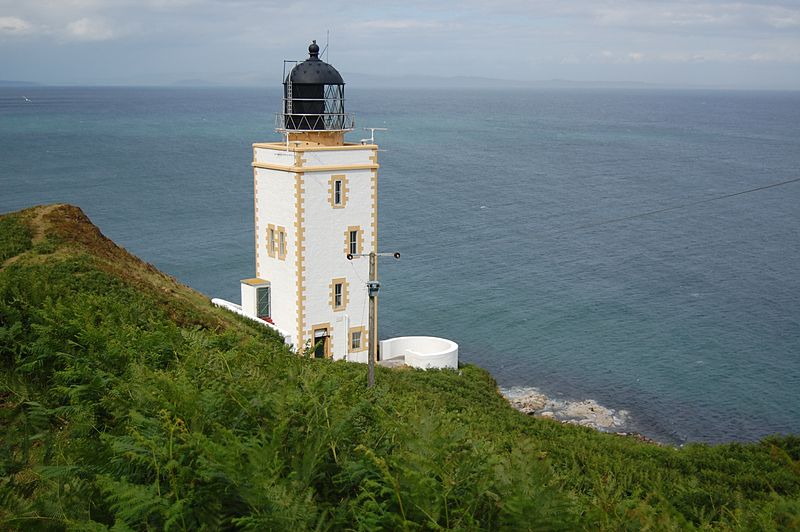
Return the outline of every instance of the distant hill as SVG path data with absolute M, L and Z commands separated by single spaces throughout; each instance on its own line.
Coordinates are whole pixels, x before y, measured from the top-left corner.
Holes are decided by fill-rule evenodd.
M 516 412 L 501 396 L 490 374 L 472 365 L 441 371 L 376 368 L 376 387 L 366 389 L 366 365 L 308 358 L 289 350 L 271 331 L 211 305 L 207 298 L 127 252 L 103 235 L 77 206 L 51 205 L 0 215 L 0 530 L 687 530 L 795 530 L 800 522 L 800 437 L 769 438 L 759 443 L 709 446 L 664 447 Z
M 0 87 L 25 87 L 40 86 L 40 84 L 38 83 L 26 81 L 8 80 L 0 80 Z
M 171 84 L 174 86 L 181 87 L 218 87 L 223 86 L 221 83 L 209 81 L 205 79 L 197 78 L 193 79 L 187 79 L 179 80 Z
M 530 88 L 670 88 L 662 85 L 638 82 L 612 81 L 614 82 L 591 81 L 549 80 L 527 81 L 504 79 L 498 79 L 470 76 L 443 77 L 435 76 L 413 76 L 395 77 L 356 73 L 345 73 L 344 77 L 349 86 L 353 87 L 376 88 L 459 88 L 504 89 L 513 88 L 517 89 Z

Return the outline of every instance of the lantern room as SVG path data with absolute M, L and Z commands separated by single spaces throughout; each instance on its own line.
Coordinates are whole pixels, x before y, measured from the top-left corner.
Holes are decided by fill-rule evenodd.
M 344 99 L 344 81 L 338 71 L 332 66 L 319 58 L 319 47 L 314 40 L 308 49 L 309 58 L 293 67 L 284 80 L 284 94 L 282 110 L 276 118 L 276 129 L 280 132 L 287 134 L 294 140 L 306 140 L 310 137 L 302 133 L 325 131 L 338 133 L 332 137 L 343 140 L 343 133 L 354 129 L 354 116 L 345 112 Z

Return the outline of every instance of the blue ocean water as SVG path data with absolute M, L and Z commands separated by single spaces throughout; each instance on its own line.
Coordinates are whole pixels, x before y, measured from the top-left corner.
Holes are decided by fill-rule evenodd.
M 502 386 L 534 386 L 555 397 L 596 400 L 608 407 L 630 411 L 631 428 L 662 441 L 751 441 L 772 433 L 800 433 L 800 182 L 737 194 L 800 177 L 800 93 L 630 90 L 362 90 L 348 89 L 348 106 L 362 126 L 389 127 L 381 134 L 379 226 L 381 250 L 402 252 L 402 261 L 381 263 L 381 337 L 429 333 L 458 341 L 462 360 L 488 368 Z M 67 202 L 81 206 L 105 234 L 131 251 L 207 295 L 238 301 L 238 280 L 254 273 L 251 142 L 279 139 L 271 129 L 280 98 L 277 90 L 227 89 L 42 88 L 0 88 L 0 212 L 46 203 Z M 351 141 L 369 135 L 356 130 Z

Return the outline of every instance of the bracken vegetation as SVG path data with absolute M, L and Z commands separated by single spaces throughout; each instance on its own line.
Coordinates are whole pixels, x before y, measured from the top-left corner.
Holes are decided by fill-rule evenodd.
M 0 217 L 0 529 L 37 530 L 169 529 L 334 530 L 502 529 L 515 530 L 724 529 L 763 530 L 800 528 L 800 437 L 777 437 L 746 445 L 664 447 L 524 415 L 512 409 L 498 394 L 492 377 L 478 367 L 466 366 L 457 371 L 377 370 L 377 387 L 366 390 L 366 370 L 362 365 L 309 359 L 292 354 L 273 334 L 212 306 L 200 295 L 133 257 L 101 235 L 77 207 L 49 205 Z

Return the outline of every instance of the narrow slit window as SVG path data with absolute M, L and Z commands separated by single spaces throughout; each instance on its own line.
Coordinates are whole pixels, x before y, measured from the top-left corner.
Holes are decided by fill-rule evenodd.
M 286 253 L 286 235 L 285 231 L 280 231 L 279 234 L 279 254 L 281 258 L 285 257 Z
M 328 181 L 328 201 L 332 208 L 337 209 L 344 209 L 348 200 L 348 181 L 346 175 L 332 175 Z
M 334 205 L 338 206 L 342 204 L 342 180 L 334 180 Z

